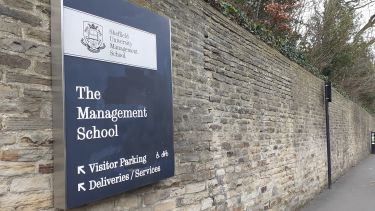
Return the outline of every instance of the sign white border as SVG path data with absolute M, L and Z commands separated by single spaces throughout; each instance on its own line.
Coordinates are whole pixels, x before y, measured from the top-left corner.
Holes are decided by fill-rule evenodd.
M 157 70 L 157 46 L 156 35 L 136 28 L 97 16 L 64 6 L 64 11 L 63 20 L 64 26 L 64 55 L 113 63 L 137 67 L 154 70 Z M 86 38 L 88 37 L 86 30 L 90 29 L 87 24 L 88 23 L 94 24 L 94 27 L 99 27 L 91 30 L 95 33 L 95 39 L 99 40 L 92 43 L 93 48 L 90 48 L 90 44 Z

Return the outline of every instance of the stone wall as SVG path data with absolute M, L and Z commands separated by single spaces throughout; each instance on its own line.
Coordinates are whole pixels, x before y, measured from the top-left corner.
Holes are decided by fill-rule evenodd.
M 326 187 L 326 158 L 325 117 L 323 99 L 323 82 L 227 19 L 201 0 L 158 0 L 152 1 L 134 0 L 139 4 L 172 19 L 174 109 L 176 164 L 176 177 L 82 208 L 77 210 L 275 210 L 296 210 Z M 53 157 L 51 127 L 51 94 L 50 15 L 49 0 L 0 0 L 0 197 L 0 210 L 54 210 L 52 201 Z M 331 108 L 333 175 L 335 179 L 369 154 L 369 134 L 371 130 L 375 131 L 375 119 L 357 105 L 334 92 Z

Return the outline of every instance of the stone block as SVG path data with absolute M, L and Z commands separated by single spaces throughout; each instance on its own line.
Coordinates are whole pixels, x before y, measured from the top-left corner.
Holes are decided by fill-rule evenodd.
M 52 101 L 52 92 L 50 91 L 44 91 L 39 89 L 25 88 L 23 94 L 25 95 L 25 99 L 27 97 L 28 99 L 33 100 L 33 99 L 40 100 L 42 99 L 46 101 Z
M 42 58 L 43 59 L 52 57 L 51 56 L 51 48 L 48 46 L 42 45 L 38 45 L 34 48 L 29 49 L 26 53 L 26 55 L 38 57 Z
M 8 22 L 4 20 L 0 20 L 0 31 L 9 33 L 19 37 L 23 36 L 22 35 L 22 28 L 15 22 Z
M 50 4 L 50 0 L 37 0 L 38 2 L 49 5 Z
M 15 176 L 25 176 L 23 175 L 35 173 L 35 163 L 29 162 L 6 162 L 0 161 L 0 176 L 8 177 Z
M 29 50 L 34 48 L 38 45 L 37 44 L 20 38 L 9 38 L 5 37 L 0 39 L 1 48 L 4 50 L 16 52 L 20 53 L 24 53 Z
M 16 142 L 16 135 L 12 134 L 0 134 L 0 147 L 2 146 L 15 144 Z
M 24 113 L 29 115 L 30 117 L 35 118 L 39 118 L 40 116 L 40 112 L 42 108 L 43 102 L 42 100 L 39 100 L 35 98 L 29 98 L 25 96 L 25 97 L 20 98 L 19 102 L 19 108 L 21 111 L 21 113 Z
M 51 79 L 47 79 L 34 75 L 27 75 L 19 73 L 12 72 L 8 72 L 6 76 L 7 82 L 10 83 L 15 83 L 32 84 L 43 85 L 47 86 L 51 86 Z
M 186 164 L 182 164 L 178 166 L 176 166 L 175 175 L 186 174 L 191 173 L 193 169 L 191 165 L 188 163 L 184 163 Z M 176 153 L 176 149 L 175 147 L 175 151 Z
M 102 200 L 96 203 L 88 205 L 89 206 L 84 207 L 81 210 L 94 211 L 104 211 L 110 210 L 110 211 L 114 210 L 114 204 L 112 200 L 110 199 L 105 199 L 107 200 Z M 76 210 L 80 210 L 80 209 L 79 207 L 78 209 L 74 209 Z
M 43 62 L 37 61 L 36 64 L 34 71 L 39 74 L 41 74 L 47 76 L 51 76 L 51 63 L 49 62 Z
M 4 99 L 0 104 L 0 113 L 13 114 L 17 114 L 21 113 L 21 111 L 17 100 L 8 100 Z
M 216 169 L 216 175 L 218 176 L 222 176 L 226 174 L 224 173 L 226 173 L 224 169 L 218 169 L 217 171 Z
M 9 38 L 5 37 L 0 39 L 0 44 L 1 49 L 19 53 L 24 53 L 27 55 L 35 56 L 44 58 L 49 57 L 50 57 L 50 51 L 51 51 L 50 47 L 26 40 L 19 38 Z
M 42 22 L 41 18 L 38 17 L 29 13 L 12 9 L 9 8 L 2 4 L 0 6 L 0 15 L 2 15 L 7 16 L 25 23 L 30 24 L 30 25 L 35 27 L 37 26 L 41 26 L 41 22 Z
M 142 198 L 137 195 L 133 194 L 125 194 L 127 195 L 123 195 L 117 202 L 116 205 L 118 208 L 127 209 L 131 210 L 136 208 L 141 207 L 142 203 Z
M 18 89 L 11 86 L 7 86 L 7 85 L 0 84 L 0 100 L 5 98 L 6 99 L 13 99 L 18 97 Z
M 11 86 L 4 85 L 0 84 L 0 99 L 10 99 L 17 98 L 19 96 L 18 89 Z
M 9 190 L 9 181 L 4 177 L 0 177 L 0 196 L 6 194 Z M 1 209 L 1 205 L 0 207 Z
M 32 191 L 48 190 L 51 189 L 51 176 L 37 175 L 36 176 L 28 177 L 18 177 L 12 180 L 11 183 L 10 188 L 10 192 L 14 193 L 18 193 Z
M 48 103 L 44 103 L 41 108 L 40 114 L 40 118 L 45 119 L 52 119 L 52 103 L 50 102 L 46 102 Z
M 28 10 L 32 10 L 34 6 L 33 4 L 26 0 L 4 0 L 5 5 L 7 5 L 9 7 L 19 9 Z
M 187 194 L 200 192 L 206 190 L 206 186 L 205 182 L 202 182 L 198 183 L 194 183 L 186 185 L 185 190 L 185 191 Z
M 213 205 L 213 199 L 211 198 L 207 198 L 201 201 L 201 210 L 205 210 L 212 207 Z
M 41 5 L 37 5 L 36 8 L 37 10 L 46 15 L 49 17 L 51 16 L 51 10 L 49 6 Z
M 45 146 L 52 147 L 53 141 L 52 134 L 49 132 L 44 132 L 46 133 L 36 131 L 34 132 L 28 133 L 20 135 L 19 137 L 21 137 L 19 141 L 18 142 L 18 146 L 23 147 L 32 147 Z
M 10 150 L 0 150 L 0 161 L 18 161 L 19 156 L 18 154 L 18 150 L 13 150 L 14 149 Z
M 30 60 L 19 56 L 0 52 L 0 65 L 4 65 L 9 67 L 12 68 L 28 69 L 30 67 L 31 63 L 31 61 Z
M 43 174 L 52 174 L 54 171 L 54 167 L 53 163 L 49 163 L 45 164 L 38 164 L 38 173 Z
M 216 195 L 214 198 L 215 205 L 216 204 L 221 204 L 225 203 L 225 201 L 226 199 L 224 194 L 218 194 L 220 195 Z
M 182 155 L 181 153 L 180 159 L 182 163 L 189 162 L 197 162 L 201 159 L 200 158 L 199 154 L 195 153 L 183 153 Z
M 50 191 L 32 191 L 34 192 L 16 193 L 11 193 L 1 196 L 0 197 L 0 204 L 2 208 L 2 209 L 11 208 L 16 208 L 19 210 L 38 210 L 52 208 L 53 204 L 53 193 Z
M 16 211 L 16 209 L 12 207 L 1 207 L 2 211 Z M 1 197 L 1 196 L 0 195 L 0 197 Z
M 165 190 L 160 190 L 156 192 L 150 192 L 145 194 L 144 197 L 144 204 L 147 205 L 151 205 L 156 203 L 157 202 L 168 198 L 170 195 L 169 191 Z
M 12 161 L 29 162 L 33 162 L 41 160 L 51 160 L 52 158 L 52 149 L 45 147 L 39 147 L 37 148 L 28 148 L 4 149 L 0 150 L 0 161 Z
M 25 33 L 27 36 L 27 37 L 40 41 L 47 43 L 50 43 L 51 37 L 51 33 L 50 31 L 46 31 L 33 28 L 28 28 Z
M 154 211 L 167 211 L 174 210 L 176 207 L 176 201 L 174 200 L 167 200 L 169 201 L 164 201 L 156 205 L 155 204 Z
M 3 124 L 5 125 L 5 129 L 4 127 L 3 130 L 12 131 L 16 131 L 23 130 L 21 131 L 30 130 L 38 130 L 51 129 L 52 127 L 52 121 L 47 119 L 33 118 L 27 118 L 13 117 L 9 117 L 4 120 Z

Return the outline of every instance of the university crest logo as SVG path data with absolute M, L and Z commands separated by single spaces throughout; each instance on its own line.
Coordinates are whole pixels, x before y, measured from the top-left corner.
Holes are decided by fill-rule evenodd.
M 95 23 L 84 21 L 83 24 L 83 38 L 81 39 L 81 43 L 85 46 L 86 46 L 89 51 L 93 53 L 98 53 L 107 46 L 103 42 L 103 27 Z

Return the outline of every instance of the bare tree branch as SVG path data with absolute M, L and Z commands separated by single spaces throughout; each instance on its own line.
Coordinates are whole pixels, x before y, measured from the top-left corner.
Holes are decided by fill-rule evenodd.
M 366 43 L 367 48 L 368 47 L 372 46 L 375 42 L 375 38 L 372 38 L 371 40 Z
M 375 14 L 373 14 L 369 19 L 367 23 L 357 32 L 354 38 L 355 43 L 357 41 L 358 41 L 360 36 L 366 31 L 370 28 L 372 28 L 375 24 Z
M 369 5 L 373 3 L 375 3 L 375 1 L 371 1 L 365 4 L 354 7 L 355 10 L 360 9 Z

